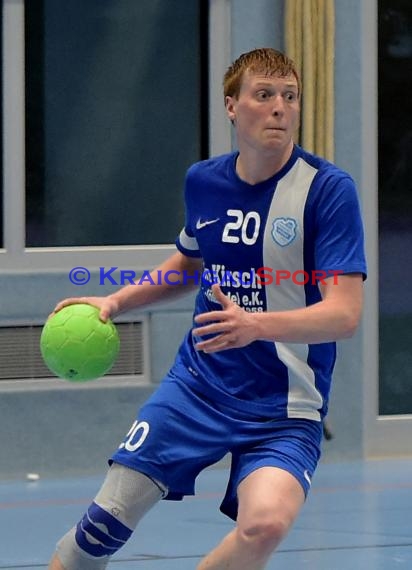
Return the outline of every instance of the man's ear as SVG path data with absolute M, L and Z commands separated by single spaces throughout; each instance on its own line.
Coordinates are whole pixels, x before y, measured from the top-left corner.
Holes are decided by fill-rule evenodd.
M 226 96 L 225 98 L 225 102 L 226 112 L 229 119 L 232 123 L 233 124 L 235 120 L 236 116 L 235 110 L 235 106 L 234 102 L 235 102 L 234 98 L 230 96 Z

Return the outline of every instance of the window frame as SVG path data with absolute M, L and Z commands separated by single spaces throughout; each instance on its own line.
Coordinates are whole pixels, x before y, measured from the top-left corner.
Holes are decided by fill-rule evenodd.
M 365 286 L 365 299 L 362 329 L 362 350 L 363 360 L 362 364 L 363 374 L 361 379 L 363 383 L 363 440 L 365 456 L 370 458 L 383 456 L 394 457 L 410 453 L 410 436 L 412 428 L 412 415 L 379 415 L 379 296 L 378 268 L 379 258 L 378 217 L 378 115 L 377 94 L 378 88 L 378 0 L 365 0 L 362 4 L 362 31 L 360 43 L 363 72 L 360 79 L 362 96 L 361 113 L 363 127 L 361 148 L 363 164 L 361 186 L 365 204 L 363 212 L 366 235 L 366 249 L 369 277 Z
M 0 250 L 0 264 L 3 271 L 65 271 L 76 265 L 82 265 L 90 269 L 106 265 L 112 265 L 114 252 L 118 266 L 131 266 L 138 271 L 155 266 L 168 257 L 175 249 L 174 244 L 119 246 L 48 247 L 25 247 L 25 154 L 24 150 L 25 132 L 24 118 L 25 114 L 25 73 L 24 0 L 3 0 L 3 121 L 3 157 L 4 161 L 3 178 L 4 182 L 3 201 L 4 237 L 3 246 Z M 209 155 L 230 151 L 231 144 L 229 123 L 225 120 L 223 100 L 221 89 L 221 78 L 230 60 L 230 0 L 209 0 Z

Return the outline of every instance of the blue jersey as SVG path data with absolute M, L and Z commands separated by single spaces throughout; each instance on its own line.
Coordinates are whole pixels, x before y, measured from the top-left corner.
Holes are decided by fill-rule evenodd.
M 196 163 L 188 170 L 185 189 L 186 223 L 176 242 L 177 247 L 184 255 L 203 258 L 204 269 L 199 279 L 200 286 L 196 299 L 194 315 L 219 309 L 211 289 L 212 282 L 219 282 L 224 293 L 247 312 L 282 311 L 309 306 L 320 301 L 319 280 L 328 276 L 352 273 L 366 274 L 362 225 L 356 188 L 350 176 L 330 163 L 295 146 L 289 161 L 274 177 L 253 186 L 241 180 L 235 172 L 236 152 Z M 332 374 L 336 356 L 336 343 L 302 344 L 258 340 L 241 349 L 232 349 L 210 354 L 195 350 L 196 340 L 189 331 L 179 349 L 173 370 L 192 388 L 209 399 L 216 399 L 236 409 L 267 418 L 303 418 L 319 421 L 326 414 Z

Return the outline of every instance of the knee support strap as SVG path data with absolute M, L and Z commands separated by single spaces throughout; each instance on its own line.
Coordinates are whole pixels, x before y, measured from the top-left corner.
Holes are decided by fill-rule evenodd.
M 102 508 L 97 503 L 93 502 L 84 516 L 82 520 L 78 523 L 76 528 L 75 539 L 80 549 L 91 556 L 97 558 L 105 556 L 111 556 L 125 544 L 132 534 L 133 530 L 121 523 L 118 519 Z
M 166 489 L 160 484 L 138 472 L 117 464 L 113 464 L 99 492 L 87 512 L 77 526 L 64 536 L 58 544 L 57 551 L 59 557 L 66 570 L 102 570 L 106 567 L 110 557 L 122 547 L 130 537 L 137 524 L 147 511 L 166 494 Z

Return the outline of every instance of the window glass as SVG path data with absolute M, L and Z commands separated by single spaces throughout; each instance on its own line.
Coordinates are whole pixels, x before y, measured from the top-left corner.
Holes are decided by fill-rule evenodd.
M 410 0 L 379 0 L 379 58 L 378 71 L 379 115 L 378 119 L 379 133 L 379 255 L 380 277 L 379 295 L 380 301 L 380 372 L 379 411 L 381 415 L 402 414 L 412 414 L 411 372 L 412 368 L 412 158 L 412 16 Z
M 193 162 L 207 156 L 207 24 L 206 3 L 199 0 L 87 0 L 30 0 L 26 5 L 26 243 L 27 247 L 159 244 L 173 242 L 183 222 L 183 185 L 186 168 Z

